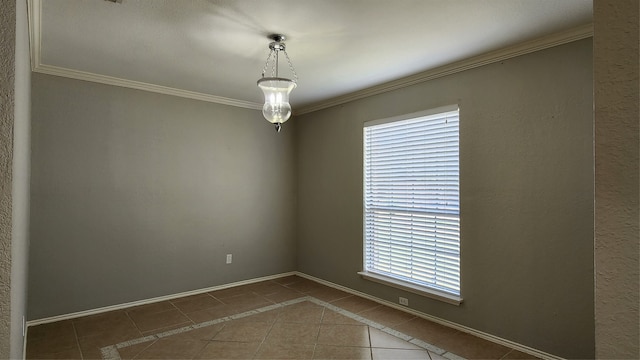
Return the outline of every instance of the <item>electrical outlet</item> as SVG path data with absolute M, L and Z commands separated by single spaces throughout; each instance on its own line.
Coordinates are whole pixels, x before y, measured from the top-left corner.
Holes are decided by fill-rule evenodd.
M 226 264 L 231 264 L 232 262 L 232 254 L 227 254 L 226 257 Z
M 399 304 L 406 306 L 408 306 L 409 305 L 408 300 L 408 299 L 403 297 L 399 297 Z

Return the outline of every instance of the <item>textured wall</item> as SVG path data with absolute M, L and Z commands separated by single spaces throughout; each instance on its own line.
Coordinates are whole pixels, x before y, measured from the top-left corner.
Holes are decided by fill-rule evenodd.
M 9 358 L 10 354 L 11 322 L 11 275 L 12 191 L 13 143 L 14 108 L 14 83 L 15 75 L 14 71 L 15 49 L 16 1 L 10 0 L 3 2 L 0 8 L 0 358 Z
M 594 7 L 595 164 L 595 259 L 596 273 L 595 282 L 596 356 L 603 359 L 640 359 L 639 304 L 640 265 L 639 228 L 639 96 L 639 4 L 637 0 L 594 0 Z
M 29 319 L 35 319 L 166 295 L 295 270 L 295 157 L 293 137 L 295 121 L 288 123 L 278 135 L 262 117 L 260 111 L 251 110 L 40 74 L 32 74 L 32 133 L 31 238 L 29 278 Z M 226 253 L 233 253 L 233 264 L 225 265 Z
M 590 358 L 594 357 L 593 264 L 592 47 L 591 38 L 526 55 L 302 116 L 297 119 L 298 145 L 299 270 L 311 275 L 395 302 L 399 296 L 407 297 L 412 308 L 563 357 Z M 364 121 L 420 111 L 450 104 L 460 104 L 461 166 L 461 287 L 464 303 L 458 307 L 363 280 L 356 274 L 362 267 L 362 129 Z
M 27 6 L 25 0 L 18 0 L 16 7 L 16 17 L 15 94 L 15 106 L 13 168 L 12 201 L 13 205 L 12 216 L 11 278 L 11 359 L 18 359 L 23 358 L 23 318 L 26 314 L 27 294 L 28 257 L 29 199 L 30 149 L 30 90 L 31 86 L 30 79 L 31 70 L 30 66 Z

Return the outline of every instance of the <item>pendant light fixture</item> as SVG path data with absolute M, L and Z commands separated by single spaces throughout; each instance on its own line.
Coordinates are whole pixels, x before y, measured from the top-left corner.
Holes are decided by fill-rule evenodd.
M 285 49 L 285 36 L 280 34 L 275 34 L 268 36 L 272 41 L 269 45 L 270 51 L 263 69 L 261 78 L 257 82 L 258 87 L 263 91 L 265 99 L 262 112 L 266 120 L 275 125 L 276 131 L 280 132 L 282 123 L 286 122 L 290 118 L 292 111 L 289 101 L 289 94 L 297 85 L 297 75 Z M 279 64 L 279 52 L 284 53 L 290 70 L 293 76 L 293 80 L 285 77 L 280 77 L 278 68 Z M 271 71 L 271 76 L 264 77 L 270 67 Z

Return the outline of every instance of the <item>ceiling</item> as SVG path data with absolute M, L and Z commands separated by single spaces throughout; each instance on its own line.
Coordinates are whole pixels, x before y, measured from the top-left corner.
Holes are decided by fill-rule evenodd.
M 281 33 L 287 36 L 287 51 L 299 77 L 298 86 L 290 96 L 294 111 L 309 111 L 345 101 L 359 94 L 368 94 L 446 73 L 455 68 L 460 69 L 591 36 L 592 0 L 236 0 L 116 0 L 75 0 L 55 1 L 29 0 L 32 59 L 34 71 L 130 87 L 250 108 L 261 109 L 262 95 L 256 84 L 268 54 L 269 34 Z M 288 68 L 281 63 L 281 75 L 288 75 Z

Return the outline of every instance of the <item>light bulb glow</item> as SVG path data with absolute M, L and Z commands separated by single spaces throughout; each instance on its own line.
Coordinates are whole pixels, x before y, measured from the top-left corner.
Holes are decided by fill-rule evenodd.
M 291 107 L 289 103 L 289 93 L 296 87 L 296 83 L 289 79 L 283 78 L 266 77 L 259 80 L 257 83 L 263 92 L 265 97 L 265 103 L 262 112 L 266 120 L 272 123 L 284 123 L 291 117 Z

